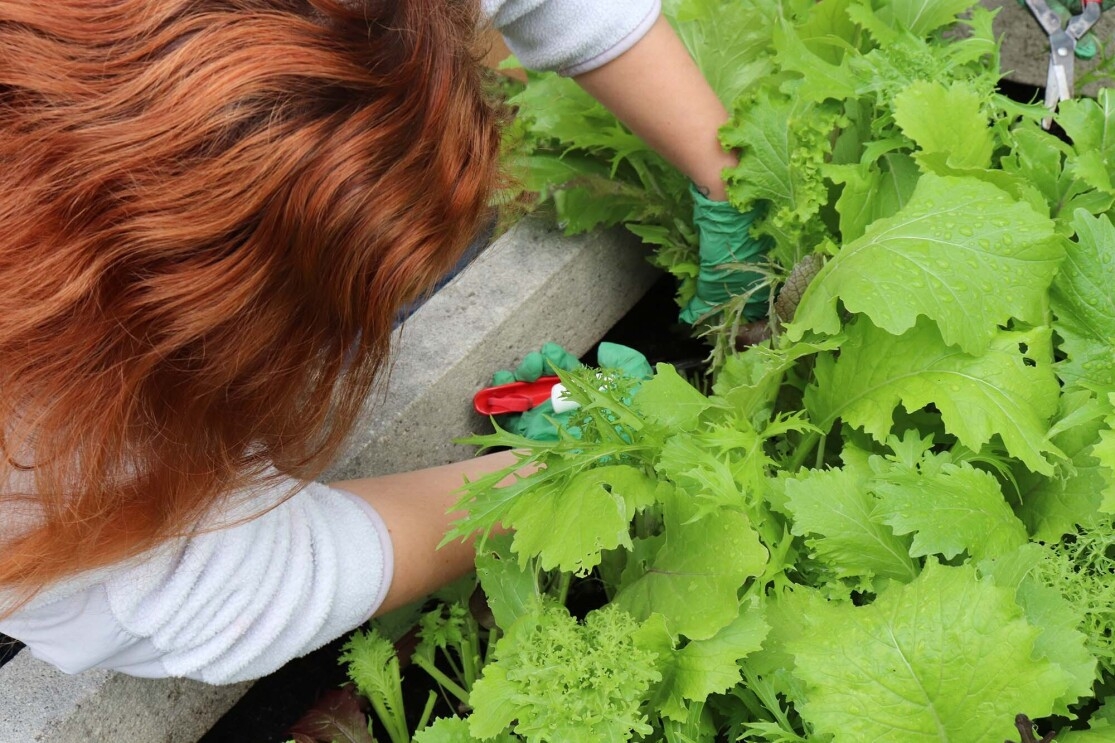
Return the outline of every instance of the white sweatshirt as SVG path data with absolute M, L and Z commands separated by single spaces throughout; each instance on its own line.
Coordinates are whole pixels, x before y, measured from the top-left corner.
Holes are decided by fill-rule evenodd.
M 296 484 L 291 482 L 252 494 L 239 511 L 212 513 L 195 537 L 175 541 L 113 568 L 84 574 L 51 587 L 16 614 L 0 622 L 0 632 L 24 642 L 32 654 L 71 674 L 98 667 L 146 677 L 182 676 L 217 684 L 262 677 L 366 621 L 382 603 L 392 576 L 392 549 L 386 527 L 371 507 L 353 495 L 318 484 L 310 484 L 293 497 L 258 518 L 213 530 L 251 513 L 258 513 Z M 587 72 L 619 56 L 645 35 L 660 13 L 660 0 L 482 0 L 483 10 L 525 66 L 573 75 Z

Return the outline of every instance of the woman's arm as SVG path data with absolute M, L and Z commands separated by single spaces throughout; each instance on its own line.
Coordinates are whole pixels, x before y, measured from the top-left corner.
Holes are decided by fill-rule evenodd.
M 389 611 L 417 600 L 472 570 L 475 556 L 474 543 L 455 541 L 437 549 L 451 522 L 460 517 L 461 513 L 448 513 L 459 499 L 464 477 L 472 479 L 514 463 L 513 452 L 501 452 L 442 466 L 404 473 L 331 483 L 332 487 L 352 493 L 371 505 L 385 523 L 393 545 L 394 575 L 386 596 L 377 613 Z
M 664 18 L 659 17 L 646 35 L 620 56 L 598 68 L 574 77 L 581 86 L 610 110 L 636 134 L 692 180 L 700 192 L 715 201 L 724 201 L 726 196 L 720 172 L 739 163 L 736 157 L 722 148 L 717 137 L 718 130 L 730 117 L 677 36 Z

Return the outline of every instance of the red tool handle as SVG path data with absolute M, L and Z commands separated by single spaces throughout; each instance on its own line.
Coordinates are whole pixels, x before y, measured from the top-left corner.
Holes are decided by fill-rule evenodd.
M 533 408 L 550 399 L 552 387 L 560 381 L 557 376 L 544 376 L 533 382 L 524 382 L 518 381 L 482 389 L 475 394 L 473 402 L 475 410 L 482 415 L 497 415 L 507 413 L 524 412 Z

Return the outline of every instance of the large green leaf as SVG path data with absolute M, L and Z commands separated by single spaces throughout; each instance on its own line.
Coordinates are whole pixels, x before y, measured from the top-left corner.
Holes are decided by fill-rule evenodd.
M 1074 175 L 1093 188 L 1109 193 L 1115 192 L 1112 179 L 1112 160 L 1115 155 L 1115 97 L 1109 89 L 1101 89 L 1095 99 L 1087 98 L 1065 101 L 1058 106 L 1057 120 L 1071 139 L 1075 155 L 1069 159 L 1068 166 Z
M 923 36 L 943 26 L 955 22 L 958 15 L 968 10 L 975 4 L 974 0 L 893 0 L 883 5 L 878 14 L 900 27 L 910 31 L 917 35 Z
M 796 26 L 785 20 L 773 29 L 773 41 L 777 54 L 777 62 L 782 69 L 798 72 L 803 78 L 795 93 L 815 103 L 828 99 L 841 100 L 853 97 L 861 82 L 852 68 L 842 63 L 849 46 L 847 40 L 855 38 L 857 30 L 848 17 L 847 10 L 850 0 L 823 0 L 811 6 L 807 21 Z
M 1049 660 L 1058 664 L 1069 674 L 1070 683 L 1055 712 L 1067 716 L 1071 714 L 1067 705 L 1076 703 L 1078 698 L 1089 696 L 1097 676 L 1097 660 L 1087 648 L 1087 637 L 1081 630 L 1087 623 L 1084 607 L 1067 599 L 1061 592 L 1062 586 L 1048 585 L 1033 574 L 1050 555 L 1044 546 L 1031 542 L 1010 553 L 979 563 L 978 569 L 982 577 L 991 577 L 997 585 L 1014 591 L 1015 599 L 1022 609 L 1027 621 L 1042 631 L 1035 642 L 1034 657 Z
M 1052 307 L 1057 319 L 1054 328 L 1062 340 L 1062 347 L 1068 358 L 1058 365 L 1058 373 L 1065 382 L 1085 382 L 1115 389 L 1115 261 L 1115 228 L 1107 216 L 1093 217 L 1081 209 L 1074 214 L 1073 224 L 1077 239 L 1070 244 L 1062 269 L 1053 284 L 1051 296 Z
M 1095 521 L 1107 487 L 1103 470 L 1094 450 L 1105 427 L 1104 419 L 1111 411 L 1111 405 L 1088 390 L 1068 389 L 1061 395 L 1057 417 L 1051 432 L 1051 440 L 1064 454 L 1067 460 L 1060 465 L 1053 476 L 1044 476 L 1020 470 L 1014 474 L 1018 490 L 1016 512 L 1025 523 L 1033 539 L 1048 543 L 1057 543 L 1064 535 L 1075 531 L 1076 525 L 1091 526 Z
M 656 651 L 659 657 L 655 667 L 662 675 L 662 680 L 652 695 L 650 701 L 651 706 L 664 716 L 680 721 L 686 720 L 688 713 L 686 702 L 702 702 L 711 694 L 724 692 L 741 681 L 738 661 L 761 647 L 770 628 L 763 618 L 762 611 L 754 601 L 742 606 L 740 616 L 709 639 L 692 641 L 677 649 L 661 615 L 653 615 L 638 632 L 636 644 Z
M 847 245 L 823 267 L 808 288 L 786 333 L 795 341 L 809 329 L 834 335 L 842 327 L 836 305 L 839 298 L 850 312 L 867 314 L 875 324 L 896 335 L 912 328 L 920 315 L 936 322 L 946 343 L 976 355 L 985 351 L 1000 326 L 1015 318 L 1039 325 L 1044 319 L 1046 292 L 1064 252 L 1060 240 L 1053 235 L 1053 222 L 994 186 L 974 179 L 924 174 L 906 206 L 892 218 L 875 221 L 860 238 Z
M 531 498 L 521 498 L 513 503 L 504 521 L 516 531 L 512 548 L 523 560 L 536 555 L 543 569 L 557 568 L 569 572 L 584 573 L 599 563 L 602 551 L 631 545 L 629 530 L 631 520 L 637 511 L 653 503 L 657 482 L 635 468 L 627 465 L 611 465 L 583 471 L 573 476 L 563 488 L 548 488 Z
M 878 576 L 908 582 L 917 575 L 918 570 L 909 555 L 910 539 L 895 535 L 890 528 L 871 516 L 878 503 L 868 489 L 865 474 L 849 469 L 811 471 L 785 482 L 787 499 L 786 507 L 793 517 L 792 532 L 799 535 L 808 535 L 808 543 L 821 561 L 825 563 L 839 576 L 873 577 Z
M 903 208 L 913 193 L 920 176 L 916 163 L 909 156 L 902 153 L 888 153 L 881 156 L 878 161 L 863 165 L 833 166 L 826 171 L 832 179 L 844 185 L 836 205 L 840 216 L 840 230 L 844 241 L 849 242 L 862 236 L 870 225 L 879 219 L 890 217 Z
M 1035 718 L 1049 714 L 1068 686 L 1068 674 L 1056 664 L 1031 657 L 1040 631 L 1026 622 L 1010 591 L 977 579 L 971 567 L 943 567 L 931 562 L 916 581 L 908 585 L 891 584 L 870 606 L 831 608 L 821 631 L 792 642 L 796 673 L 808 684 L 807 699 L 800 712 L 818 733 L 835 735 L 837 741 L 890 741 L 938 743 L 983 743 L 1011 738 L 1014 716 L 1023 711 Z
M 677 373 L 672 365 L 659 363 L 653 378 L 643 383 L 636 394 L 634 403 L 648 420 L 662 425 L 674 431 L 691 430 L 696 427 L 701 414 L 713 404 Z
M 839 417 L 852 426 L 861 427 L 882 443 L 891 429 L 893 412 L 900 403 L 910 413 L 931 404 L 939 410 L 946 429 L 973 451 L 978 451 L 997 433 L 1008 451 L 1035 472 L 1052 475 L 1053 467 L 1045 455 L 1062 456 L 1048 438 L 1048 420 L 1056 411 L 1059 387 L 1052 371 L 1049 331 L 1041 328 L 1023 332 L 998 331 L 990 340 L 990 348 L 976 357 L 944 343 L 933 324 L 923 320 L 902 335 L 892 335 L 861 319 L 848 329 L 848 337 L 837 360 L 829 356 L 818 357 L 816 384 L 806 390 L 806 406 L 814 422 L 826 431 Z
M 964 550 L 976 560 L 1008 552 L 1028 541 L 1026 530 L 1005 501 L 998 482 L 993 476 L 968 464 L 943 464 L 931 468 L 928 463 L 919 470 L 897 469 L 877 476 L 870 485 L 881 501 L 874 514 L 898 534 L 914 534 L 910 552 L 914 557 L 937 554 L 951 559 Z
M 986 168 L 990 163 L 994 141 L 986 114 L 981 109 L 982 95 L 969 84 L 955 81 L 949 88 L 938 82 L 920 80 L 913 83 L 894 100 L 894 119 L 905 135 L 917 143 L 920 155 L 941 155 L 950 168 Z
M 476 572 L 496 624 L 503 629 L 509 628 L 519 617 L 541 609 L 542 599 L 535 571 L 524 567 L 513 558 L 510 547 L 512 538 L 510 534 L 500 534 L 489 539 L 484 548 L 478 552 L 476 559 Z
M 680 634 L 695 640 L 710 638 L 736 619 L 739 611 L 738 591 L 748 578 L 761 574 L 769 555 L 745 515 L 740 511 L 722 509 L 703 518 L 697 518 L 701 508 L 687 493 L 675 492 L 665 494 L 664 511 L 665 534 L 661 545 L 643 574 L 621 589 L 613 602 L 641 619 L 656 613 L 662 614 L 672 634 Z
M 719 0 L 680 0 L 673 9 L 668 6 L 672 3 L 664 3 L 667 15 L 673 17 L 675 30 L 687 48 L 710 85 L 722 101 L 729 104 L 749 86 L 770 73 L 770 63 L 767 52 L 771 38 L 771 26 L 776 22 L 777 13 L 770 3 L 759 0 L 739 0 L 727 4 Z

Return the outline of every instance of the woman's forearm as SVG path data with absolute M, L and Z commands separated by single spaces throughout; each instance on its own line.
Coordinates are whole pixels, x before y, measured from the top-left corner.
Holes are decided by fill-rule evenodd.
M 394 576 L 386 597 L 377 613 L 382 613 L 420 599 L 473 569 L 475 556 L 474 543 L 455 541 L 437 549 L 452 522 L 463 514 L 450 512 L 462 495 L 459 491 L 466 477 L 473 479 L 511 464 L 515 461 L 513 452 L 501 452 L 447 465 L 409 472 L 377 477 L 335 482 L 331 486 L 355 494 L 371 505 L 384 521 L 391 536 L 394 556 Z
M 660 17 L 647 34 L 624 54 L 600 67 L 573 78 L 588 92 L 608 108 L 636 134 L 693 181 L 699 190 L 713 200 L 726 200 L 721 171 L 738 163 L 736 157 L 721 147 L 717 137 L 718 130 L 729 118 L 728 112 L 712 90 L 680 40 L 664 18 Z

